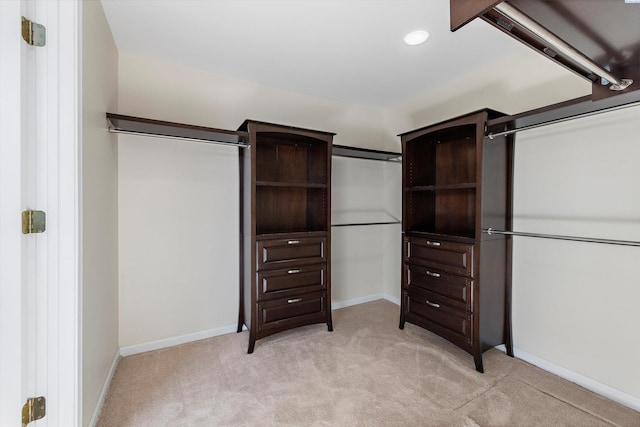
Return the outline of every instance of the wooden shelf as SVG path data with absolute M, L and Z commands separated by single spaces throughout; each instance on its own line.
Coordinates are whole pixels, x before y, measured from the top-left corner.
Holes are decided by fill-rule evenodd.
M 533 128 L 561 122 L 633 106 L 640 105 L 640 91 L 635 91 L 595 101 L 592 100 L 591 96 L 586 96 L 577 98 L 521 113 L 488 120 L 485 136 L 490 137 L 496 134 L 507 131 L 513 132 L 522 129 Z
M 401 220 L 385 210 L 369 210 L 347 211 L 336 211 L 332 212 L 332 221 L 335 221 L 330 225 L 334 227 L 361 226 L 376 225 L 380 225 L 401 224 Z
M 256 240 L 269 240 L 278 239 L 295 238 L 299 237 L 303 238 L 308 237 L 327 237 L 327 232 L 323 230 L 318 231 L 314 231 L 300 230 L 301 231 L 283 232 L 260 232 L 256 233 Z
M 404 236 L 409 236 L 439 240 L 448 240 L 457 242 L 473 244 L 475 241 L 475 236 L 466 236 L 458 235 L 444 234 L 436 232 L 412 231 L 406 231 Z
M 333 145 L 333 156 L 355 158 L 371 160 L 392 161 L 401 161 L 402 155 L 401 153 L 384 151 L 337 145 Z
M 109 132 L 118 133 L 181 139 L 194 141 L 233 145 L 234 146 L 246 147 L 247 132 L 232 131 L 206 127 L 143 118 L 110 113 L 106 113 L 106 117 L 109 124 Z

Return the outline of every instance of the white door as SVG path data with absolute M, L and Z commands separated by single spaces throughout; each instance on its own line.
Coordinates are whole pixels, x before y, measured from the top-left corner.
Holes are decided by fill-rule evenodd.
M 1 281 L 0 310 L 0 373 L 2 377 L 0 384 L 0 425 L 16 426 L 21 424 L 21 408 L 35 383 L 35 364 L 32 359 L 35 354 L 35 307 L 29 308 L 27 295 L 32 293 L 33 283 L 28 283 L 28 272 L 27 251 L 35 249 L 36 239 L 25 239 L 21 231 L 21 213 L 26 203 L 26 186 L 23 177 L 26 167 L 27 139 L 24 131 L 23 114 L 25 89 L 22 72 L 26 69 L 27 55 L 26 48 L 20 40 L 21 28 L 20 21 L 25 5 L 18 1 L 0 2 L 0 99 L 0 207 L 0 277 Z
M 76 0 L 62 2 L 41 0 L 0 0 L 0 307 L 0 426 L 20 426 L 22 407 L 28 397 L 46 396 L 48 414 L 32 426 L 78 426 L 80 392 L 79 356 L 78 215 L 78 108 L 79 6 Z M 47 27 L 47 44 L 43 47 L 30 46 L 21 37 L 21 16 L 43 24 Z M 45 211 L 47 216 L 46 232 L 39 234 L 22 234 L 21 212 L 29 209 Z
M 2 108 L 0 117 L 2 133 L 0 193 L 2 210 L 1 230 L 2 234 L 1 253 L 2 293 L 0 314 L 2 318 L 2 403 L 0 424 L 9 426 L 21 424 L 21 409 L 27 398 L 46 395 L 46 368 L 42 368 L 42 359 L 45 354 L 48 333 L 46 319 L 48 308 L 46 304 L 46 278 L 42 267 L 46 264 L 46 233 L 27 235 L 22 234 L 21 212 L 30 209 L 45 209 L 42 191 L 37 191 L 42 185 L 43 172 L 37 167 L 42 164 L 42 153 L 38 152 L 37 122 L 41 113 L 35 109 L 38 86 L 36 80 L 37 64 L 42 56 L 37 47 L 30 46 L 21 39 L 21 15 L 34 16 L 34 5 L 24 2 L 10 1 L 1 3 L 2 29 L 2 79 Z

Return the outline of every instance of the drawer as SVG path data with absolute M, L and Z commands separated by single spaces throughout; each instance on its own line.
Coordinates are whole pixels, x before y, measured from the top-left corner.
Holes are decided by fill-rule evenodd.
M 276 239 L 274 240 L 260 240 L 256 242 L 257 248 L 257 266 L 258 270 L 265 269 L 286 268 L 290 266 L 325 263 L 327 261 L 326 256 L 326 245 L 327 239 L 323 237 L 308 237 L 306 238 Z
M 405 237 L 404 246 L 405 261 L 413 264 L 417 264 L 435 268 L 441 271 L 472 277 L 474 276 L 473 263 L 474 245 L 464 243 L 430 239 L 409 237 Z
M 263 330 L 279 328 L 285 328 L 317 322 L 323 322 L 326 318 L 326 292 L 314 292 L 285 298 L 258 303 L 258 310 L 259 314 L 258 329 Z
M 324 264 L 303 266 L 285 269 L 269 270 L 258 272 L 258 299 L 261 300 L 267 298 L 283 298 L 288 296 L 307 292 L 320 291 L 326 289 L 327 277 L 327 270 Z
M 405 300 L 405 315 L 408 321 L 418 324 L 451 341 L 462 347 L 468 347 L 472 344 L 473 326 L 473 321 L 474 317 L 471 313 L 451 308 L 434 299 L 435 301 L 430 300 L 425 293 L 412 291 L 403 291 Z
M 431 268 L 410 264 L 405 264 L 404 269 L 404 286 L 409 289 L 419 288 L 423 290 L 431 293 L 446 304 L 461 310 L 472 311 L 473 306 L 472 301 L 473 280 L 469 278 L 454 275 Z

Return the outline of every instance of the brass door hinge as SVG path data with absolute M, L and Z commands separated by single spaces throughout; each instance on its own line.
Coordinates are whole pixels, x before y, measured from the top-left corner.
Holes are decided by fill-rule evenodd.
M 25 234 L 41 233 L 45 231 L 46 227 L 46 216 L 45 212 L 41 211 L 34 210 L 22 211 L 22 233 Z
M 29 398 L 25 404 L 22 409 L 22 427 L 26 426 L 30 423 L 34 421 L 38 420 L 42 418 L 46 415 L 46 401 L 45 397 L 41 396 L 39 397 Z
M 25 41 L 30 45 L 35 46 L 44 46 L 46 43 L 46 28 L 42 25 L 31 21 L 22 16 L 22 36 Z

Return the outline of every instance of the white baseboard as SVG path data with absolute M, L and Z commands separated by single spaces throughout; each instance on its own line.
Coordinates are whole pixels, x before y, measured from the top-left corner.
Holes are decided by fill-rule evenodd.
M 332 310 L 334 310 L 347 307 L 361 304 L 383 299 L 387 300 L 397 305 L 400 305 L 400 300 L 390 295 L 382 293 L 378 293 L 354 299 L 344 301 L 334 302 L 332 304 Z
M 401 303 L 400 299 L 387 294 L 384 294 L 384 299 L 393 303 L 399 306 Z
M 230 333 L 234 333 L 238 330 L 236 325 L 230 325 L 222 327 L 193 333 L 145 343 L 122 347 L 120 349 L 119 355 L 123 357 L 141 353 L 170 347 L 213 337 Z M 399 300 L 386 294 L 380 293 L 366 296 L 350 300 L 332 303 L 332 310 L 333 310 L 383 299 L 385 299 L 399 305 Z
M 122 347 L 120 349 L 120 353 L 123 357 L 136 354 L 161 349 L 213 337 L 230 333 L 235 333 L 237 330 L 237 325 L 229 325 L 222 327 L 193 333 L 164 339 L 140 344 Z
M 336 302 L 332 302 L 332 310 L 334 310 L 361 304 L 378 300 L 385 298 L 385 294 L 380 293 L 378 294 L 374 294 L 354 299 L 343 301 Z
M 96 425 L 106 398 L 109 388 L 117 367 L 119 361 L 121 357 L 119 348 L 116 352 L 106 379 L 101 391 L 99 398 L 94 409 L 94 411 L 88 425 L 92 427 Z
M 597 394 L 635 410 L 640 412 L 640 398 L 635 397 L 626 393 L 565 368 L 514 347 L 514 356 L 553 374 L 579 385 Z M 500 345 L 495 348 L 506 353 L 505 345 Z

